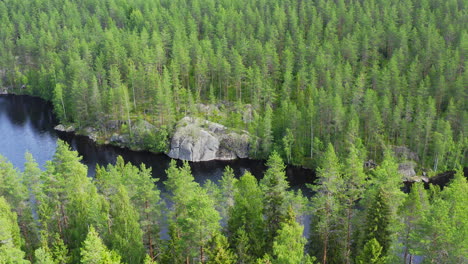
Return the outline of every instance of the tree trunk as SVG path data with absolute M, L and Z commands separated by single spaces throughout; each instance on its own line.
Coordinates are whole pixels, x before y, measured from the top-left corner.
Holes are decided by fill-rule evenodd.
M 351 242 L 351 207 L 349 207 L 353 204 L 349 205 L 348 204 L 347 217 L 347 234 L 345 258 L 346 264 L 350 264 L 350 260 Z
M 200 261 L 202 264 L 205 263 L 204 258 L 204 250 L 203 246 L 200 246 Z
M 152 239 L 150 230 L 150 226 L 148 224 L 147 230 L 148 236 L 149 252 L 149 256 L 152 258 L 150 259 L 154 259 L 154 254 L 153 250 Z M 148 211 L 148 207 L 149 207 L 148 202 L 148 200 L 146 200 L 145 203 L 145 207 L 146 211 Z M 150 221 L 148 212 L 146 213 L 146 217 L 147 221 Z

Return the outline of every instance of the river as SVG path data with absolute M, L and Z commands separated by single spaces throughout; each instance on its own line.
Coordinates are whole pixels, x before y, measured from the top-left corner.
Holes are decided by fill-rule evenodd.
M 160 178 L 159 185 L 163 188 L 161 182 L 166 179 L 165 171 L 168 167 L 171 160 L 167 155 L 147 152 L 139 152 L 108 145 L 98 145 L 86 137 L 55 131 L 54 126 L 59 124 L 53 113 L 51 104 L 39 98 L 20 95 L 0 95 L 0 155 L 4 156 L 16 167 L 22 170 L 25 162 L 24 154 L 29 151 L 43 169 L 46 160 L 51 160 L 55 152 L 57 139 L 61 139 L 65 141 L 83 157 L 82 162 L 88 166 L 88 176 L 94 176 L 96 164 L 105 165 L 110 163 L 114 164 L 118 155 L 135 165 L 143 163 L 148 167 L 152 168 L 153 177 Z M 221 178 L 225 166 L 231 166 L 238 178 L 247 170 L 260 179 L 267 168 L 263 161 L 244 159 L 229 161 L 214 161 L 190 163 L 193 176 L 198 183 L 203 184 L 207 179 L 216 182 Z M 292 166 L 288 166 L 286 170 L 287 177 L 292 189 L 300 189 L 308 193 L 305 183 L 313 183 L 314 173 L 310 170 Z

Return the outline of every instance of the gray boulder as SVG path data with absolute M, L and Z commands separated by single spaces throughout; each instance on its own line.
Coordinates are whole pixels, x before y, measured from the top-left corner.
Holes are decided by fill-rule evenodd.
M 129 142 L 129 140 L 127 136 L 126 135 L 122 135 L 115 133 L 111 136 L 110 141 L 110 142 L 116 145 L 122 146 L 126 146 Z
M 222 125 L 197 118 L 185 117 L 178 123 L 174 136 L 171 141 L 171 147 L 168 156 L 172 158 L 197 162 L 198 161 L 221 160 L 230 160 L 240 158 L 247 158 L 249 151 L 249 136 L 245 131 L 241 134 L 230 131 Z
M 96 129 L 91 127 L 86 127 L 83 131 L 84 135 L 88 136 L 92 141 L 96 142 L 98 138 L 98 133 Z
M 54 127 L 54 129 L 58 131 L 65 132 L 74 132 L 75 130 L 75 128 L 71 125 L 67 127 L 63 126 L 65 125 L 60 124 Z
M 404 180 L 409 180 L 416 176 L 415 168 L 416 164 L 415 163 L 410 161 L 411 162 L 400 163 L 398 168 L 398 172 L 403 176 Z
M 419 157 L 417 153 L 410 150 L 408 147 L 404 146 L 394 146 L 392 147 L 395 157 L 400 159 L 404 159 L 416 161 L 416 162 L 419 161 Z

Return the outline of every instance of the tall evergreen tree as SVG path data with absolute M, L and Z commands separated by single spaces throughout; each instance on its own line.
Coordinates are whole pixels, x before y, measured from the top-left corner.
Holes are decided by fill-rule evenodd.
M 238 256 L 239 263 L 250 263 L 252 257 L 260 257 L 264 249 L 265 239 L 264 229 L 265 225 L 263 215 L 264 208 L 263 203 L 263 193 L 259 186 L 255 177 L 251 173 L 247 172 L 235 183 L 234 205 L 229 211 L 229 216 L 227 225 L 227 229 L 231 246 L 235 249 L 235 252 Z
M 289 184 L 286 179 L 285 168 L 283 161 L 277 152 L 273 152 L 267 162 L 268 169 L 260 183 L 264 196 L 264 204 L 263 213 L 265 218 L 266 230 L 266 243 L 267 251 L 270 251 L 272 246 L 273 240 L 281 226 L 281 222 L 285 220 L 287 216 L 288 202 L 288 194 L 287 189 L 289 188 Z
M 343 180 L 341 174 L 341 166 L 334 150 L 333 146 L 329 144 L 322 161 L 322 164 L 318 171 L 318 178 L 315 186 L 309 186 L 316 192 L 315 196 L 311 199 L 313 213 L 311 223 L 311 255 L 315 256 L 324 264 L 341 260 L 343 256 L 339 255 L 341 253 L 335 250 L 341 241 L 342 223 L 337 221 L 341 210 L 341 205 L 338 199 L 343 189 Z
M 121 263 L 120 260 L 120 256 L 113 251 L 109 251 L 102 241 L 98 234 L 95 230 L 93 226 L 91 226 L 88 233 L 86 238 L 83 242 L 83 245 L 80 252 L 81 258 L 81 263 L 86 264 L 117 264 Z

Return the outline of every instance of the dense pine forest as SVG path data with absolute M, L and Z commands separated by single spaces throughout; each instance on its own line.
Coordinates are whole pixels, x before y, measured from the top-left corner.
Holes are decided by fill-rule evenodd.
M 91 264 L 186 263 L 228 264 L 241 263 L 276 264 L 351 263 L 363 264 L 406 263 L 443 263 L 466 263 L 468 259 L 468 182 L 460 169 L 452 181 L 442 189 L 435 185 L 425 190 L 423 183 L 414 183 L 409 194 L 401 191 L 401 180 L 393 155 L 387 155 L 379 168 L 364 170 L 358 163 L 358 149 L 351 148 L 348 157 L 342 162 L 337 156 L 332 145 L 328 145 L 318 172 L 317 185 L 310 186 L 315 194 L 309 199 L 303 196 L 300 191 L 290 191 L 281 157 L 275 152 L 269 157 L 264 177 L 259 181 L 247 171 L 238 180 L 230 167 L 226 168 L 218 184 L 208 181 L 202 186 L 195 182 L 187 162 L 178 168 L 174 160 L 168 169 L 163 191 L 158 189 L 150 169 L 143 165 L 136 167 L 119 157 L 116 164 L 97 168 L 95 178 L 87 177 L 87 167 L 80 162 L 81 157 L 60 140 L 53 160 L 47 163 L 44 170 L 40 169 L 31 154 L 27 153 L 24 173 L 17 170 L 0 156 L 0 263 L 16 263 L 58 264 L 73 263 Z M 312 214 L 309 239 L 304 238 L 303 217 Z
M 468 53 L 467 2 L 462 0 L 80 0 L 1 0 L 0 5 L 0 92 L 34 95 L 52 102 L 56 116 L 62 124 L 75 127 L 77 133 L 94 132 L 99 143 L 107 143 L 113 135 L 127 135 L 129 147 L 167 153 L 179 121 L 185 117 L 195 117 L 224 125 L 231 131 L 249 134 L 249 158 L 267 160 L 268 169 L 260 181 L 248 171 L 238 179 L 228 166 L 219 182 L 196 183 L 187 162 L 180 166 L 172 162 L 161 185 L 157 185 L 149 167 L 132 165 L 119 157 L 115 163 L 96 168 L 96 177 L 89 177 L 78 153 L 60 140 L 54 157 L 42 170 L 29 153 L 22 172 L 0 155 L 0 264 L 21 263 L 54 264 L 76 263 L 89 264 L 145 263 L 268 264 L 468 263 L 468 182 L 462 171 L 468 164 L 468 74 L 466 70 Z M 291 189 L 285 175 L 285 163 L 316 169 L 318 179 L 310 185 L 311 197 Z M 414 164 L 415 174 L 432 176 L 440 172 L 454 170 L 456 176 L 444 187 L 415 181 L 404 193 L 401 164 Z M 141 122 L 155 128 L 142 134 L 134 130 Z
M 116 131 L 132 136 L 132 123 L 143 119 L 158 128 L 143 137 L 143 147 L 158 152 L 166 152 L 177 121 L 186 116 L 198 116 L 225 125 L 234 130 L 250 131 L 250 157 L 266 159 L 274 149 L 289 163 L 315 168 L 330 142 L 340 157 L 345 157 L 351 143 L 365 152 L 363 158 L 381 161 L 386 150 L 400 147 L 419 164 L 419 171 L 443 171 L 467 164 L 466 156 L 468 125 L 466 56 L 468 51 L 466 0 L 355 0 L 320 0 L 314 1 L 292 0 L 103 0 L 35 0 L 25 1 L 5 0 L 0 2 L 0 55 L 1 85 L 11 91 L 39 96 L 53 102 L 57 115 L 64 124 L 73 123 L 77 128 L 93 127 L 98 129 L 100 138 L 108 138 Z

